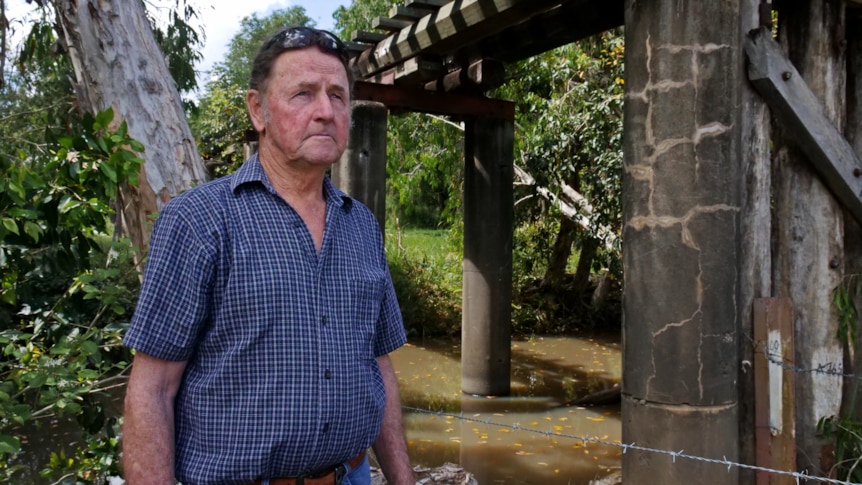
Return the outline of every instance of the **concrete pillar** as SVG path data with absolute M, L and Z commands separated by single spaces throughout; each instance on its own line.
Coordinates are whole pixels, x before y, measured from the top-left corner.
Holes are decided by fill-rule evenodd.
M 738 117 L 745 80 L 739 2 L 681 2 L 674 0 L 626 1 L 626 89 L 623 190 L 624 291 L 623 360 L 623 442 L 646 447 L 732 461 L 739 460 L 738 389 L 740 322 L 741 222 L 743 167 L 740 155 L 741 124 Z M 737 485 L 739 469 L 653 453 L 629 450 L 623 456 L 623 482 L 629 485 L 662 483 L 666 485 L 700 483 Z
M 484 395 L 507 395 L 510 391 L 512 260 L 513 230 L 513 153 L 514 125 L 513 120 L 480 119 L 467 121 L 465 133 L 464 235 L 462 345 L 462 391 L 469 394 Z
M 367 101 L 353 101 L 352 106 L 352 121 L 348 145 L 340 161 L 333 165 L 331 172 L 333 183 L 347 194 L 369 207 L 375 215 L 383 232 L 385 226 L 386 172 L 386 139 L 388 110 L 386 106 L 380 103 Z

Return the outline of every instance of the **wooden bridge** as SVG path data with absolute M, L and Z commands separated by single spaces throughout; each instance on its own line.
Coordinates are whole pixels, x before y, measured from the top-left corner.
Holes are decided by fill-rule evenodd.
M 736 0 L 715 2 L 612 0 L 414 0 L 373 21 L 368 31 L 355 32 L 350 44 L 359 78 L 350 147 L 332 174 L 337 184 L 367 204 L 384 220 L 386 121 L 389 111 L 415 111 L 449 115 L 465 122 L 463 391 L 474 394 L 499 395 L 509 392 L 514 104 L 486 98 L 483 93 L 503 82 L 505 64 L 620 26 L 626 27 L 626 92 L 623 179 L 624 309 L 623 441 L 737 462 L 797 469 L 825 477 L 830 469 L 828 443 L 816 433 L 818 419 L 844 411 L 862 421 L 862 408 L 846 409 L 851 387 L 839 377 L 821 380 L 811 372 L 782 383 L 780 396 L 767 394 L 755 403 L 755 363 L 764 353 L 759 337 L 783 330 L 798 343 L 787 357 L 799 368 L 816 368 L 826 361 L 843 363 L 846 376 L 862 370 L 862 337 L 843 345 L 835 336 L 839 327 L 831 292 L 862 272 L 862 164 L 856 154 L 862 150 L 862 31 L 858 0 Z M 756 473 L 703 462 L 673 463 L 673 459 L 630 451 L 622 458 L 625 484 L 681 483 L 779 483 Z M 771 36 L 773 7 L 778 10 L 780 38 Z

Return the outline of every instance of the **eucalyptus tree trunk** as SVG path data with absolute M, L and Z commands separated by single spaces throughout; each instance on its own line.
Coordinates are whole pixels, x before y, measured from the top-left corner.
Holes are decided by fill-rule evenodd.
M 148 245 L 152 217 L 168 201 L 182 191 L 206 180 L 205 166 L 200 158 L 182 107 L 180 96 L 163 55 L 155 39 L 141 0 L 53 0 L 61 37 L 75 71 L 78 105 L 82 111 L 94 113 L 113 106 L 116 123 L 127 122 L 130 135 L 142 143 L 146 149 L 138 187 L 126 186 L 121 188 L 117 203 L 117 223 L 119 232 L 129 237 L 136 246 L 143 249 Z

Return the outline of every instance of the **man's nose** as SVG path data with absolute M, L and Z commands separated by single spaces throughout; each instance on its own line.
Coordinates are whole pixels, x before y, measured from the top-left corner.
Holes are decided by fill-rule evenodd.
M 314 108 L 315 117 L 321 119 L 329 119 L 333 118 L 334 110 L 331 97 L 326 93 L 322 93 L 316 96 Z

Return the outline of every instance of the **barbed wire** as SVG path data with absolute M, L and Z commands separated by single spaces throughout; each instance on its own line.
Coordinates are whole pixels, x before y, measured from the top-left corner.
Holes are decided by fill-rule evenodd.
M 464 421 L 505 428 L 515 431 L 524 431 L 539 434 L 549 438 L 553 436 L 578 441 L 582 441 L 584 445 L 588 443 L 593 443 L 622 448 L 623 455 L 629 450 L 635 450 L 671 456 L 675 464 L 677 458 L 688 459 L 727 466 L 728 471 L 733 467 L 794 477 L 796 481 L 805 480 L 841 485 L 862 485 L 862 483 L 845 481 L 823 477 L 811 476 L 803 472 L 795 472 L 771 469 L 752 465 L 734 462 L 724 457 L 720 459 L 708 458 L 684 453 L 684 450 L 676 451 L 661 450 L 638 445 L 634 442 L 630 444 L 620 443 L 586 435 L 581 436 L 542 430 L 522 426 L 518 424 L 508 424 L 491 421 L 490 418 L 484 420 L 467 416 L 423 409 L 404 406 L 403 409 L 414 412 L 452 418 Z
M 766 356 L 767 361 L 778 366 L 787 371 L 798 373 L 804 373 L 821 374 L 836 377 L 859 380 L 862 381 L 862 377 L 853 373 L 844 373 L 843 367 L 843 363 L 830 362 L 821 364 L 814 368 L 804 368 L 796 366 L 778 354 L 774 354 L 769 351 L 767 343 L 763 341 L 757 341 L 748 336 L 746 337 L 751 343 L 756 353 L 762 353 Z M 763 350 L 757 350 L 763 343 Z

